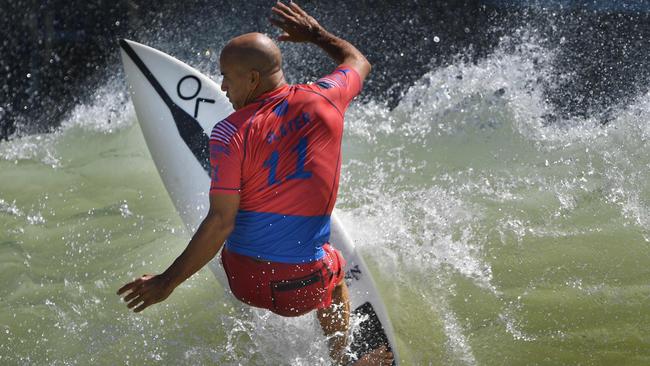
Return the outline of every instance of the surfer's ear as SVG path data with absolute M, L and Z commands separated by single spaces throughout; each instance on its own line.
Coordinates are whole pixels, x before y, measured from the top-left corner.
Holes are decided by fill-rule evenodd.
M 261 80 L 261 76 L 260 72 L 256 70 L 252 70 L 250 75 L 251 77 L 250 79 L 251 85 L 257 85 L 259 84 Z
M 262 81 L 262 74 L 260 74 L 260 72 L 256 70 L 252 70 L 250 76 L 250 84 L 253 88 L 254 91 L 258 87 Z

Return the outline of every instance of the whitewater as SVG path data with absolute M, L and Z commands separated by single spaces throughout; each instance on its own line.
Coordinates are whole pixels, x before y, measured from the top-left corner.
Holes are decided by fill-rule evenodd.
M 606 125 L 596 118 L 578 117 L 550 122 L 544 117 L 553 111 L 542 91 L 552 72 L 555 53 L 524 28 L 517 36 L 503 37 L 495 51 L 481 61 L 467 62 L 461 58 L 445 67 L 433 67 L 405 92 L 393 109 L 377 98 L 354 102 L 346 115 L 340 190 L 336 210 L 370 268 L 384 298 L 398 341 L 399 352 L 404 365 L 641 365 L 650 363 L 650 254 L 650 123 L 650 95 L 639 95 L 633 103 L 618 108 Z M 119 65 L 94 92 L 92 101 L 78 105 L 53 133 L 17 136 L 0 144 L 0 364 L 111 365 L 115 364 L 328 365 L 327 348 L 314 315 L 285 319 L 264 311 L 240 307 L 205 268 L 179 287 L 170 298 L 140 314 L 129 313 L 114 291 L 139 274 L 162 272 L 183 250 L 192 233 L 186 231 L 161 182 L 139 128 Z M 214 66 L 190 57 L 182 60 L 220 81 Z

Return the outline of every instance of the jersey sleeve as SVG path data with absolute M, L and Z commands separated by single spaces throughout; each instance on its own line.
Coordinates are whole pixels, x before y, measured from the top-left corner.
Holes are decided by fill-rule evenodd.
M 317 91 L 328 99 L 338 108 L 341 113 L 345 112 L 352 99 L 360 93 L 362 86 L 360 77 L 356 70 L 346 65 L 339 65 L 332 73 L 317 80 L 312 86 Z
M 212 131 L 209 144 L 210 150 L 211 179 L 210 194 L 238 194 L 241 187 L 241 158 L 242 150 L 241 137 L 237 132 L 237 128 L 226 119 L 216 124 Z

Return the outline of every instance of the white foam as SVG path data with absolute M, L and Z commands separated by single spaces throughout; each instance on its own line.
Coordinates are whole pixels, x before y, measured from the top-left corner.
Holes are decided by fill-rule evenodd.
M 0 199 L 0 212 L 7 213 L 13 216 L 19 217 L 24 216 L 24 214 L 16 205 L 15 199 L 12 203 L 9 203 L 2 199 Z
M 86 132 L 112 134 L 133 124 L 135 120 L 135 113 L 131 103 L 126 99 L 123 82 L 117 76 L 108 79 L 106 84 L 94 91 L 91 97 L 91 102 L 76 105 L 67 117 L 56 130 L 50 133 L 19 136 L 15 136 L 7 141 L 0 141 L 0 159 L 17 162 L 25 160 L 38 161 L 53 168 L 61 168 L 61 160 L 57 150 L 59 141 L 71 130 L 80 129 Z
M 455 274 L 471 281 L 477 288 L 487 290 L 503 307 L 494 317 L 515 340 L 536 341 L 536 336 L 525 333 L 525 312 L 519 303 L 511 303 L 512 290 L 506 297 L 493 277 L 491 259 L 487 254 L 494 245 L 524 245 L 529 239 L 562 238 L 602 232 L 602 221 L 567 229 L 573 214 L 588 207 L 618 206 L 623 217 L 641 230 L 646 241 L 650 241 L 650 145 L 650 125 L 645 120 L 650 110 L 650 94 L 616 112 L 616 117 L 603 127 L 597 118 L 571 118 L 549 124 L 543 117 L 553 109 L 545 100 L 543 85 L 551 82 L 554 53 L 542 47 L 533 32 L 523 32 L 519 39 L 505 38 L 494 53 L 475 64 L 461 62 L 429 72 L 407 91 L 395 110 L 376 102 L 352 106 L 346 117 L 346 141 L 338 206 L 340 215 L 363 254 L 379 265 L 382 273 L 398 273 L 397 280 L 411 281 L 432 276 L 444 286 L 454 282 L 450 275 Z M 467 365 L 475 362 L 469 342 L 463 334 L 463 320 L 457 319 L 453 306 L 444 306 L 444 299 L 430 302 L 441 308 L 441 316 L 449 342 L 448 349 Z M 497 241 L 487 241 L 491 231 L 497 232 Z
M 135 120 L 135 112 L 132 105 L 126 95 L 123 82 L 117 78 L 113 78 L 106 84 L 93 93 L 90 103 L 82 104 L 77 105 L 72 111 L 70 115 L 61 125 L 60 129 L 64 130 L 72 128 L 79 128 L 93 132 L 112 133 L 129 126 L 133 124 Z

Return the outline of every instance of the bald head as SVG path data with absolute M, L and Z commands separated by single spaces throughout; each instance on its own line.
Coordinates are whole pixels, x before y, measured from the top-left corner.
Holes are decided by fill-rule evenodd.
M 260 33 L 247 33 L 234 38 L 224 47 L 221 53 L 221 62 L 235 63 L 240 67 L 245 69 L 258 71 L 262 77 L 281 71 L 282 59 L 281 51 L 272 39 L 265 35 Z
M 281 52 L 275 43 L 268 37 L 260 33 L 249 33 L 234 38 L 227 43 L 220 54 L 220 66 L 223 77 L 221 88 L 225 93 L 235 109 L 240 109 L 253 101 L 260 95 L 286 84 L 281 67 L 282 63 Z

